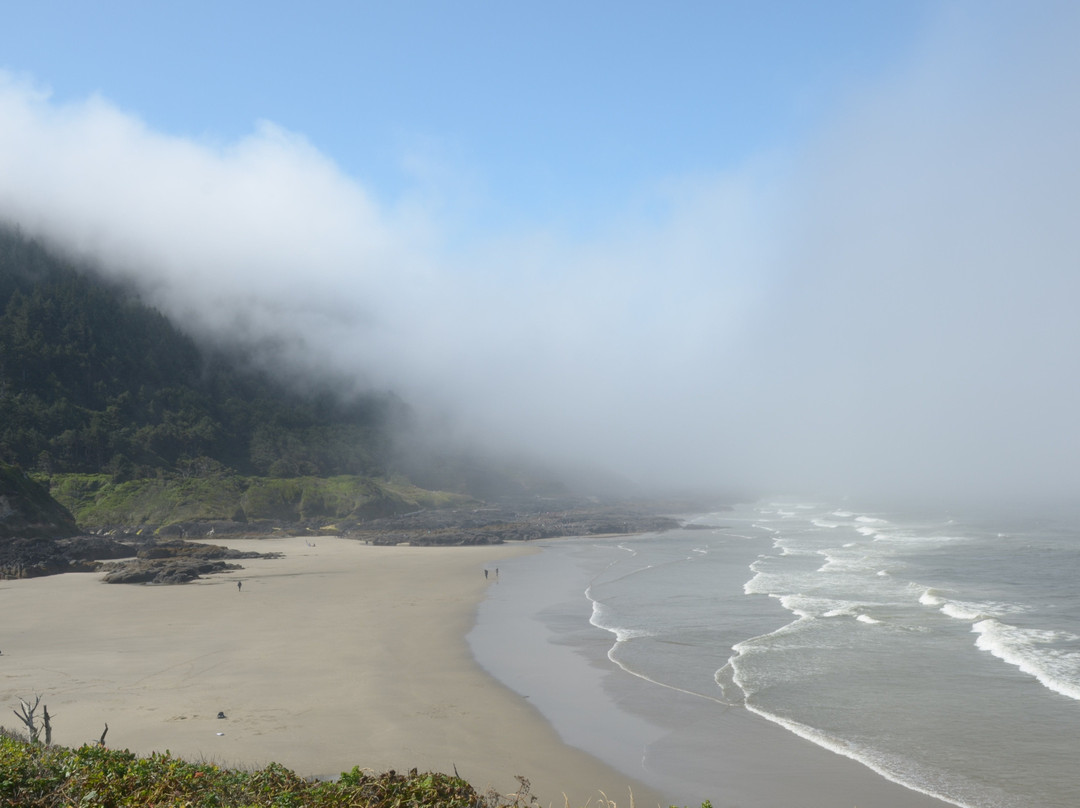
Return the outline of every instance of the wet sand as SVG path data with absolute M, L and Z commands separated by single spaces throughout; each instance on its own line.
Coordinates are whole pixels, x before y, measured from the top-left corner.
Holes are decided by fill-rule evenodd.
M 695 806 L 708 799 L 715 808 L 851 808 L 947 808 L 950 804 L 889 781 L 860 763 L 813 744 L 747 710 L 647 681 L 619 670 L 606 656 L 614 640 L 611 633 L 588 624 L 590 604 L 584 595 L 592 574 L 559 550 L 568 542 L 588 544 L 593 539 L 559 540 L 551 551 L 505 562 L 502 586 L 492 590 L 480 610 L 469 640 L 477 659 L 489 672 L 529 699 L 559 730 L 562 738 L 659 791 L 674 805 Z M 540 548 L 553 543 L 546 540 L 533 545 Z
M 0 706 L 6 711 L 37 692 L 51 711 L 55 743 L 74 745 L 97 740 L 108 722 L 107 746 L 143 753 L 168 750 L 178 756 L 230 765 L 263 765 L 274 760 L 306 776 L 332 776 L 350 768 L 456 771 L 480 790 L 517 791 L 516 774 L 528 777 L 542 804 L 582 806 L 605 795 L 620 805 L 642 806 L 668 804 L 668 798 L 563 742 L 532 704 L 487 675 L 474 661 L 465 639 L 487 587 L 498 584 L 482 572 L 502 559 L 533 551 L 520 545 L 470 548 L 371 547 L 349 540 L 324 537 L 309 545 L 304 538 L 217 541 L 236 548 L 284 552 L 282 560 L 243 560 L 244 570 L 181 586 L 106 585 L 97 574 L 72 574 L 22 581 L 0 581 Z M 2 724 L 17 726 L 14 715 Z

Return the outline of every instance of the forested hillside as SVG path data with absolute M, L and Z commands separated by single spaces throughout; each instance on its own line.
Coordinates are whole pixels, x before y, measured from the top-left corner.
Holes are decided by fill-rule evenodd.
M 284 477 L 304 475 L 369 474 L 384 472 L 389 452 L 389 422 L 402 407 L 392 396 L 368 396 L 345 402 L 328 391 L 297 392 L 223 353 L 202 347 L 134 293 L 106 281 L 16 231 L 0 228 L 0 459 L 40 473 L 107 472 L 117 481 L 168 473 L 199 475 L 229 468 L 244 474 Z

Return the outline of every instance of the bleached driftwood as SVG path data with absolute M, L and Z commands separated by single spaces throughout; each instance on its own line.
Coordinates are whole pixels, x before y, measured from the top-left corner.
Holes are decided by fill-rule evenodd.
M 41 696 L 36 694 L 32 705 L 24 699 L 20 699 L 20 709 L 12 711 L 26 727 L 31 743 L 38 743 L 40 732 L 35 715 L 37 709 L 41 701 Z M 51 727 L 47 735 L 51 737 Z

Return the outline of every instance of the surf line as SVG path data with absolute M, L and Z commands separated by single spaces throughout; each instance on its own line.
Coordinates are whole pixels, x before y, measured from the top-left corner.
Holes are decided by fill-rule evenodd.
M 725 710 L 734 707 L 744 706 L 744 703 L 730 702 L 723 699 L 678 687 L 655 679 L 632 669 L 615 658 L 614 654 L 618 646 L 625 641 L 619 638 L 617 630 L 598 625 L 590 618 L 589 623 L 595 627 L 614 635 L 616 639 L 614 644 L 608 651 L 606 657 L 617 667 L 630 675 L 656 685 L 676 692 L 703 699 L 723 706 Z M 593 615 L 595 616 L 597 601 L 590 596 L 591 585 L 585 589 L 585 596 L 592 606 Z

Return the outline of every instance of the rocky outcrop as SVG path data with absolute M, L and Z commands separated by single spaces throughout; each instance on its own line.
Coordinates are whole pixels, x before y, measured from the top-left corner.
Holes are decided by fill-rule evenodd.
M 180 584 L 189 582 L 210 574 L 242 569 L 241 565 L 218 560 L 210 560 L 194 558 L 159 558 L 157 559 L 139 559 L 105 566 L 109 570 L 102 579 L 107 583 L 127 583 Z
M 81 536 L 68 539 L 54 539 L 43 537 L 15 538 L 0 538 L 0 579 L 30 578 L 69 572 L 91 572 L 97 570 L 100 560 L 130 557 L 136 553 L 134 547 L 108 538 L 88 536 Z
M 72 514 L 49 495 L 47 490 L 32 479 L 16 466 L 0 463 L 0 538 L 30 538 L 41 537 L 52 538 L 71 537 L 79 532 Z
M 521 541 L 568 536 L 656 532 L 678 528 L 681 524 L 680 520 L 631 507 L 580 506 L 547 510 L 533 506 L 529 507 L 510 507 L 496 506 L 465 510 L 425 510 L 388 519 L 381 519 L 347 527 L 346 535 L 375 544 L 452 545 L 496 544 L 513 540 Z
M 111 538 L 98 536 L 81 536 L 71 513 L 50 496 L 46 490 L 15 466 L 0 463 L 0 578 L 29 578 L 68 572 L 95 571 L 100 560 L 134 556 L 134 547 Z
M 103 579 L 107 583 L 139 583 L 172 584 L 186 583 L 207 575 L 241 569 L 241 565 L 229 562 L 236 559 L 253 558 L 275 558 L 281 555 L 277 553 L 246 552 L 220 546 L 177 540 L 156 541 L 138 548 L 136 558 L 101 566 L 107 571 Z

